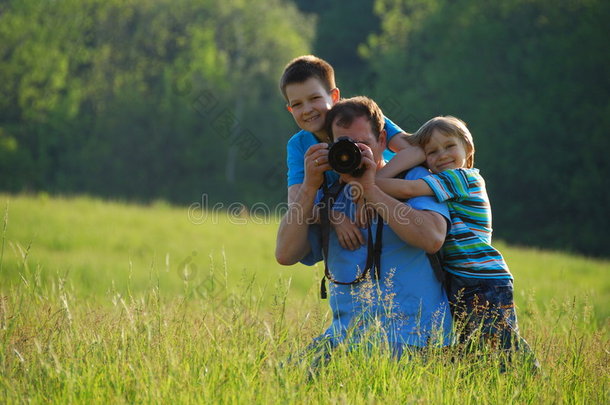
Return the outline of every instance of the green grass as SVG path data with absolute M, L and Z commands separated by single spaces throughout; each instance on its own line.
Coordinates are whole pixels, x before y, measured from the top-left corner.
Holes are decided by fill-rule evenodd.
M 609 403 L 609 372 L 610 262 L 532 249 L 512 247 L 497 243 L 514 273 L 520 327 L 542 363 L 544 375 L 533 376 L 517 363 L 507 373 L 498 374 L 497 360 L 492 357 L 452 361 L 449 353 L 431 351 L 428 356 L 392 361 L 380 350 L 369 353 L 357 350 L 345 355 L 340 349 L 331 363 L 321 370 L 317 380 L 307 381 L 305 366 L 283 364 L 290 355 L 299 351 L 328 325 L 328 305 L 316 296 L 322 268 L 280 267 L 273 258 L 277 221 L 211 214 L 199 225 L 189 220 L 187 207 L 171 207 L 163 203 L 141 206 L 85 198 L 60 198 L 0 195 L 2 214 L 8 205 L 8 224 L 3 232 L 0 276 L 0 403 L 131 403 L 135 402 L 226 403 L 563 403 L 587 404 Z

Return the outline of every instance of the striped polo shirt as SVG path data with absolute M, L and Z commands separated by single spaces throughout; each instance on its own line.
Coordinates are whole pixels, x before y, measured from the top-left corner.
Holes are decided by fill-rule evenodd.
M 451 228 L 443 246 L 443 264 L 446 271 L 463 277 L 476 278 L 512 278 L 508 267 L 499 251 L 491 246 L 492 229 L 491 224 L 491 209 L 485 186 L 484 180 L 477 169 L 460 169 L 447 170 L 427 176 L 422 179 L 429 185 L 439 202 L 447 202 L 452 222 Z

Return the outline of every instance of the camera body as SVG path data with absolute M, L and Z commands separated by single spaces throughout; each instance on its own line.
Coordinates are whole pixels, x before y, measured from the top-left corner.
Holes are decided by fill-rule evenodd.
M 341 137 L 329 146 L 328 158 L 330 166 L 337 172 L 340 173 L 349 174 L 354 177 L 361 177 L 365 170 L 365 167 L 361 166 L 362 160 L 362 153 L 355 141 L 348 137 Z

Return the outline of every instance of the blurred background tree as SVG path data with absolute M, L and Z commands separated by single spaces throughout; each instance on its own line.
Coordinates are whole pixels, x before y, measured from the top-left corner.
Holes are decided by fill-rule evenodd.
M 373 35 L 361 49 L 378 77 L 377 94 L 392 94 L 392 99 L 411 110 L 417 124 L 406 129 L 413 130 L 424 121 L 436 115 L 454 115 L 466 120 L 473 134 L 477 151 L 475 164 L 486 178 L 494 209 L 494 223 L 498 236 L 522 244 L 566 248 L 593 254 L 607 254 L 608 238 L 603 230 L 610 224 L 606 211 L 610 205 L 610 183 L 603 175 L 610 167 L 604 155 L 610 143 L 606 134 L 610 126 L 610 73 L 606 67 L 610 63 L 609 26 L 605 22 L 610 15 L 609 3 L 601 1 L 580 1 L 512 0 L 500 2 L 478 1 L 412 1 L 385 0 L 376 2 L 376 10 L 384 22 L 381 34 Z
M 293 57 L 312 52 L 333 63 L 343 96 L 365 94 L 377 99 L 387 115 L 410 133 L 434 115 L 453 114 L 465 120 L 472 130 L 477 147 L 476 164 L 486 179 L 494 209 L 496 236 L 513 243 L 550 247 L 607 256 L 607 209 L 610 205 L 609 181 L 604 180 L 610 166 L 603 155 L 610 146 L 606 133 L 610 131 L 609 3 L 598 0 L 508 0 L 504 2 L 431 0 L 356 0 L 348 4 L 339 1 L 237 0 L 55 0 L 11 0 L 0 3 L 0 190 L 12 192 L 43 191 L 66 194 L 83 193 L 145 202 L 160 199 L 187 205 L 207 194 L 208 202 L 279 203 L 285 200 L 285 143 L 296 129 L 276 86 L 283 67 Z

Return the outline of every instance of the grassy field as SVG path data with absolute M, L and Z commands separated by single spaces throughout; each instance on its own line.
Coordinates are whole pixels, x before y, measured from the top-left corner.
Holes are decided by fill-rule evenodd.
M 286 365 L 286 358 L 303 348 L 329 324 L 327 304 L 316 296 L 323 268 L 280 267 L 273 258 L 277 220 L 241 215 L 206 213 L 160 203 L 142 206 L 84 198 L 61 198 L 0 195 L 2 241 L 0 263 L 0 403 L 131 403 L 135 402 L 226 403 L 555 403 L 600 404 L 610 401 L 609 369 L 610 359 L 610 262 L 554 252 L 512 247 L 497 242 L 514 274 L 520 327 L 542 363 L 543 373 L 533 376 L 517 364 L 500 375 L 494 356 L 451 361 L 451 354 L 432 350 L 427 355 L 393 362 L 381 350 L 368 353 L 356 350 L 347 355 L 341 351 L 316 379 L 308 380 L 304 365 Z

